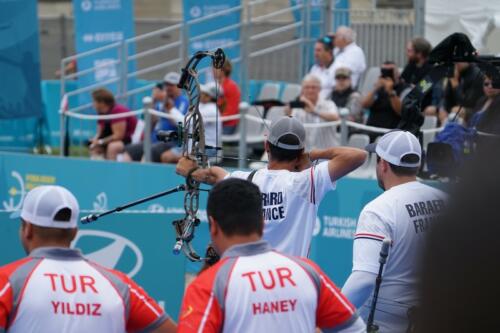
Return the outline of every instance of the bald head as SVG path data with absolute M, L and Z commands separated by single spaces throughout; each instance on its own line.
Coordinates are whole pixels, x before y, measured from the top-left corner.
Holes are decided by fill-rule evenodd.
M 355 42 L 356 33 L 350 28 L 346 26 L 339 26 L 335 34 L 335 46 L 339 48 L 343 48 L 348 45 L 354 42 Z

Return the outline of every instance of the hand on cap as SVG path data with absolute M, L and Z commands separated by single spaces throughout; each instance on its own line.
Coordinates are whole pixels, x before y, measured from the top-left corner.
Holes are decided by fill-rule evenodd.
M 187 157 L 181 157 L 176 166 L 176 173 L 179 175 L 186 177 L 190 170 L 194 169 L 198 166 L 196 161 L 191 159 Z

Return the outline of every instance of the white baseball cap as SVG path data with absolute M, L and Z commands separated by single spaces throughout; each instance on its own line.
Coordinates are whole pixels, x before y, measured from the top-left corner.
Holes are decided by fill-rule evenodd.
M 370 152 L 374 152 L 382 159 L 394 165 L 404 167 L 419 167 L 421 162 L 421 146 L 417 138 L 411 133 L 407 131 L 398 130 L 385 133 L 378 141 L 367 146 L 366 150 Z
M 305 129 L 302 123 L 296 119 L 291 117 L 283 117 L 279 118 L 272 123 L 267 141 L 273 145 L 283 149 L 290 150 L 296 150 L 303 149 L 305 144 L 305 135 L 306 137 Z M 281 142 L 280 139 L 286 135 L 291 135 L 297 137 L 297 144 L 289 144 Z
M 223 94 L 222 91 L 222 87 L 215 84 L 215 82 L 209 82 L 211 83 L 201 84 L 200 85 L 200 91 L 208 95 L 212 98 L 216 98 L 218 96 L 216 95 L 221 96 Z
M 164 77 L 164 82 L 168 84 L 176 85 L 179 83 L 180 79 L 180 74 L 176 72 L 168 72 Z
M 24 200 L 22 209 L 20 213 L 11 215 L 11 217 L 20 217 L 24 220 L 34 225 L 45 227 L 65 229 L 76 228 L 79 215 L 79 206 L 77 201 L 73 194 L 63 187 L 50 185 L 39 186 L 29 191 Z M 62 220 L 58 217 L 58 213 L 63 209 L 69 209 L 71 213 L 69 220 Z

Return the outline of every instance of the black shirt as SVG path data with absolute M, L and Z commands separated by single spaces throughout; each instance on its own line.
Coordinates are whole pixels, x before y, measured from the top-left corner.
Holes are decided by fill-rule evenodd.
M 392 107 L 390 100 L 390 97 L 383 87 L 375 92 L 375 99 L 373 104 L 370 109 L 370 113 L 367 121 L 367 125 L 371 126 L 387 128 L 396 128 L 401 118 L 399 114 L 398 115 Z M 394 85 L 394 89 L 397 95 L 400 96 L 404 89 L 409 86 L 402 83 L 398 83 Z

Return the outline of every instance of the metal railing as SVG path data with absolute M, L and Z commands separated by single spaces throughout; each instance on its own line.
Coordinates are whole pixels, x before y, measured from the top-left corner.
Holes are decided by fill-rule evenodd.
M 357 42 L 365 51 L 368 67 L 379 65 L 383 60 L 391 59 L 400 64 L 404 63 L 405 42 L 412 37 L 415 18 L 413 11 L 403 10 L 334 10 L 333 1 L 323 1 L 324 9 L 320 21 L 310 22 L 311 1 L 304 1 L 300 4 L 281 9 L 268 13 L 258 14 L 260 7 L 272 2 L 269 0 L 254 0 L 225 10 L 186 22 L 177 23 L 161 29 L 107 45 L 103 47 L 64 58 L 61 62 L 61 96 L 71 97 L 73 103 L 80 96 L 88 94 L 94 89 L 106 84 L 114 84 L 117 100 L 132 102 L 132 108 L 136 108 L 139 103 L 135 99 L 153 88 L 154 83 L 139 87 L 131 87 L 127 85 L 129 79 L 161 78 L 166 71 L 170 70 L 178 72 L 188 57 L 188 45 L 193 42 L 202 41 L 209 37 L 220 35 L 237 30 L 240 32 L 240 40 L 223 43 L 217 46 L 228 50 L 234 47 L 240 47 L 240 56 L 231 60 L 237 66 L 243 100 L 255 99 L 256 96 L 249 96 L 249 81 L 266 79 L 280 81 L 299 82 L 308 70 L 313 61 L 310 50 L 317 36 L 310 36 L 311 25 L 320 24 L 323 34 L 330 31 L 337 23 L 336 18 L 349 16 L 350 24 L 357 33 Z M 113 49 L 117 57 L 107 63 L 66 75 L 63 71 L 69 62 L 80 60 Z M 241 22 L 220 28 L 189 39 L 188 32 L 191 27 L 197 24 L 214 20 L 235 12 L 240 14 Z M 66 92 L 65 84 L 67 80 L 79 78 L 85 75 L 93 75 L 98 71 L 114 65 L 117 75 L 103 82 L 82 86 L 72 92 Z M 77 104 L 70 103 L 69 112 L 89 113 L 92 103 Z M 66 124 L 65 113 L 61 111 L 61 154 L 64 150 Z M 80 129 L 78 133 L 85 135 L 92 131 L 88 125 L 79 120 Z M 200 68 L 200 74 L 210 73 L 210 68 Z M 294 17 L 299 11 L 303 19 L 297 22 Z M 131 61 L 136 63 L 135 69 L 131 71 L 128 65 Z M 167 43 L 161 39 L 164 35 L 172 36 Z M 129 52 L 134 46 L 137 51 Z M 80 134 L 80 145 L 83 138 Z

